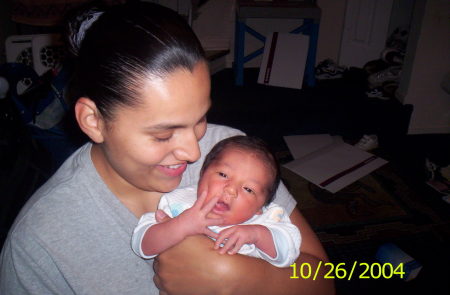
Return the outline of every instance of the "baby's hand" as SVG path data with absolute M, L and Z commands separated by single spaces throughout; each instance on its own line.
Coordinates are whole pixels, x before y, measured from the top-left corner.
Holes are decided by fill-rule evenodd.
M 245 244 L 256 244 L 259 239 L 261 230 L 266 230 L 265 226 L 257 225 L 238 225 L 225 229 L 219 233 L 219 237 L 217 239 L 215 243 L 214 249 L 218 249 L 220 248 L 219 252 L 221 254 L 227 253 L 231 255 L 236 254 L 241 248 Z M 223 243 L 223 247 L 219 247 Z
M 178 216 L 176 218 L 179 223 L 179 226 L 183 228 L 186 236 L 200 234 L 204 234 L 216 239 L 218 236 L 218 234 L 210 230 L 207 226 L 221 225 L 224 219 L 220 218 L 207 218 L 207 215 L 212 209 L 217 202 L 219 198 L 219 196 L 214 197 L 205 204 L 207 193 L 203 192 L 191 208 L 187 209 Z

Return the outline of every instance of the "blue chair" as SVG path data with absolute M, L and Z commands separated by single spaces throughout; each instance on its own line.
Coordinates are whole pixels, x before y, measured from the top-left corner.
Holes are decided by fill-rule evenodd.
M 238 0 L 237 4 L 234 59 L 235 85 L 242 86 L 244 82 L 244 64 L 247 62 L 260 55 L 264 52 L 264 46 L 261 48 L 245 56 L 245 34 L 248 33 L 264 43 L 267 38 L 246 24 L 246 19 L 253 18 L 267 18 L 290 19 L 303 19 L 303 24 L 289 33 L 297 34 L 302 33 L 310 37 L 304 78 L 307 86 L 312 87 L 315 85 L 315 65 L 319 26 L 321 12 L 320 8 L 315 5 L 314 1 L 291 2 L 287 1 L 275 1 L 271 2 L 244 0 Z
M 63 97 L 63 91 L 69 79 L 70 71 L 64 68 L 59 71 L 57 75 L 48 77 L 40 76 L 29 66 L 19 63 L 6 63 L 0 66 L 0 76 L 4 77 L 9 83 L 9 93 L 8 97 L 12 100 L 18 111 L 22 121 L 29 131 L 32 138 L 38 142 L 51 155 L 53 171 L 57 169 L 68 156 L 78 148 L 78 147 L 69 136 L 61 125 L 61 121 L 68 109 Z M 37 118 L 45 112 L 49 113 L 51 118 L 44 121 L 47 127 L 43 128 L 42 125 L 37 124 Z M 28 81 L 29 86 L 24 93 L 19 94 L 17 90 L 17 85 L 22 81 Z M 53 106 L 56 104 L 61 105 L 56 108 Z M 52 114 L 53 110 L 59 114 Z

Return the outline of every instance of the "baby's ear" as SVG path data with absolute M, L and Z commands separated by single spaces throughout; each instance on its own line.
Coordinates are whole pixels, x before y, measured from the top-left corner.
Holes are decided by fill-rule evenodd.
M 262 209 L 259 209 L 256 213 L 255 215 L 261 215 L 263 213 Z

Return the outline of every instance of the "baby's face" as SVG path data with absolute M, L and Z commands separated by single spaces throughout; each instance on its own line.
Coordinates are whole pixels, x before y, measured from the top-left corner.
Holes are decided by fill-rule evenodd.
M 215 196 L 220 196 L 218 201 L 208 215 L 209 218 L 224 218 L 224 225 L 232 225 L 241 223 L 249 219 L 256 214 L 261 214 L 261 209 L 266 201 L 269 184 L 273 177 L 271 172 L 267 165 L 263 163 L 260 157 L 248 151 L 232 147 L 222 152 L 222 155 L 209 166 L 204 173 L 199 183 L 198 192 L 199 194 L 206 190 L 208 193 L 206 202 Z

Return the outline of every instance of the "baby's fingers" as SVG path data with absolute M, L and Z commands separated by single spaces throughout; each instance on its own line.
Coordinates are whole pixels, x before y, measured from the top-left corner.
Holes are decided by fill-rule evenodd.
M 205 204 L 204 204 L 201 210 L 207 213 L 209 213 L 213 208 L 216 204 L 220 196 L 216 196 L 212 198 Z
M 207 193 L 207 191 L 203 191 L 197 199 L 194 204 L 193 207 L 195 207 L 199 209 L 201 209 L 202 208 L 204 203 L 206 199 Z
M 221 233 L 220 233 L 216 239 L 216 240 L 215 244 L 214 249 L 219 249 L 221 244 L 225 244 L 224 243 L 227 237 Z
M 238 239 L 234 236 L 233 236 L 231 237 L 230 237 L 226 240 L 224 245 L 219 251 L 220 254 L 224 254 L 228 252 L 228 251 L 233 249 L 235 244 L 236 244 L 237 240 Z
M 240 250 L 244 243 L 243 243 L 238 239 L 234 245 L 234 247 L 230 250 L 226 252 L 230 255 L 233 255 L 237 253 L 238 253 L 239 249 Z
M 205 230 L 205 234 L 210 237 L 216 239 L 219 237 L 219 234 L 218 234 L 207 228 Z

